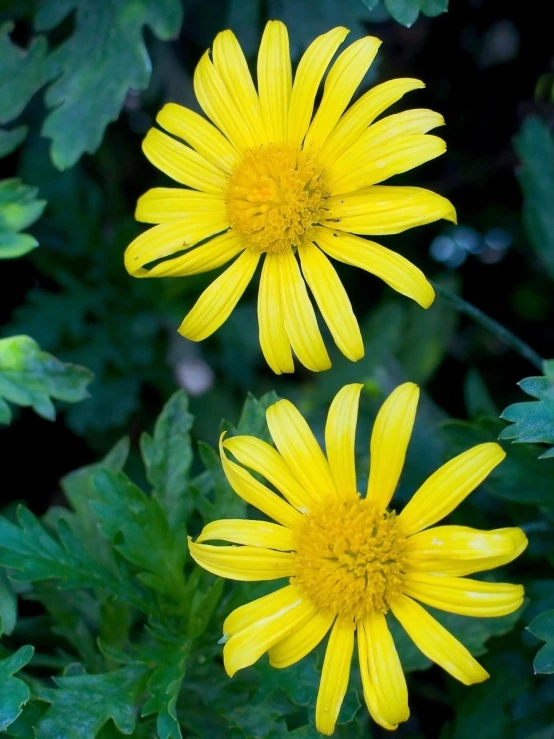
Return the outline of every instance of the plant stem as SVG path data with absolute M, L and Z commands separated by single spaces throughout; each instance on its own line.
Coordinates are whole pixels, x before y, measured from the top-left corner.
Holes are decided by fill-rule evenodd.
M 432 284 L 436 292 L 458 310 L 472 318 L 476 322 L 530 362 L 541 372 L 543 369 L 543 358 L 527 344 L 499 323 L 485 314 L 480 310 L 460 297 L 434 282 Z

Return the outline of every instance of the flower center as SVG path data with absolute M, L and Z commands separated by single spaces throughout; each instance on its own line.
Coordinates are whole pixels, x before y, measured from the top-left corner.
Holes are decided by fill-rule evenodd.
M 235 169 L 230 178 L 226 201 L 230 226 L 244 237 L 247 248 L 260 252 L 283 252 L 312 239 L 312 228 L 322 218 L 327 193 L 320 168 L 314 158 L 288 144 L 270 144 L 249 151 Z
M 395 512 L 381 512 L 370 502 L 359 497 L 356 501 L 325 503 L 315 510 L 306 515 L 302 526 L 297 533 L 298 537 L 295 573 L 290 582 L 303 590 L 318 608 L 358 621 L 372 611 L 387 613 L 391 599 L 400 593 L 405 538 L 400 531 Z

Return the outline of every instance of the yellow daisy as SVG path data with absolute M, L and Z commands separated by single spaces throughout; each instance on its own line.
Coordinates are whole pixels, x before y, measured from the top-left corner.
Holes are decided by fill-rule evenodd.
M 365 703 L 376 723 L 391 730 L 409 717 L 406 682 L 386 619 L 390 610 L 422 652 L 465 685 L 484 680 L 489 676 L 464 646 L 416 601 L 453 613 L 477 617 L 494 617 L 511 613 L 523 603 L 523 586 L 465 578 L 464 576 L 509 563 L 525 549 L 528 539 L 519 527 L 484 531 L 463 526 L 443 525 L 430 528 L 457 507 L 506 456 L 497 443 L 482 443 L 455 457 L 428 478 L 398 515 L 388 507 L 401 473 L 415 417 L 419 393 L 418 387 L 410 382 L 397 387 L 378 412 L 371 439 L 371 465 L 365 498 L 358 493 L 354 451 L 360 384 L 345 385 L 330 405 L 325 430 L 326 457 L 300 412 L 286 399 L 273 404 L 267 411 L 268 426 L 277 449 L 250 435 L 221 440 L 221 458 L 225 474 L 236 493 L 276 522 L 253 520 L 218 520 L 207 525 L 194 543 L 189 539 L 190 553 L 197 563 L 214 574 L 236 580 L 257 581 L 290 577 L 290 584 L 233 611 L 224 622 L 224 663 L 229 676 L 257 661 L 266 651 L 274 668 L 289 667 L 313 650 L 330 630 L 316 706 L 316 726 L 324 734 L 332 734 L 347 687 L 356 634 Z M 278 494 L 254 477 L 245 467 L 265 477 Z M 214 539 L 243 546 L 206 545 Z
M 139 236 L 126 250 L 125 266 L 136 277 L 182 277 L 212 270 L 236 259 L 203 293 L 178 328 L 181 334 L 194 342 L 207 338 L 225 322 L 244 292 L 264 254 L 258 301 L 260 346 L 269 365 L 277 374 L 294 371 L 292 351 L 309 370 L 318 371 L 331 367 L 306 282 L 339 349 L 353 362 L 364 356 L 363 340 L 347 294 L 328 257 L 369 271 L 426 308 L 434 301 L 434 291 L 420 270 L 398 254 L 358 235 L 389 235 L 443 218 L 455 221 L 455 211 L 449 200 L 423 188 L 382 186 L 378 183 L 443 154 L 445 141 L 426 132 L 445 123 L 441 115 L 426 109 L 410 110 L 373 121 L 407 92 L 424 86 L 423 82 L 408 78 L 392 80 L 370 89 L 345 113 L 346 108 L 374 58 L 381 42 L 372 36 L 356 41 L 340 54 L 327 75 L 319 108 L 313 116 L 317 92 L 326 70 L 349 30 L 339 27 L 315 39 L 300 59 L 293 82 L 287 30 L 283 23 L 271 20 L 265 28 L 258 55 L 256 89 L 239 43 L 229 29 L 216 36 L 211 54 L 207 50 L 194 72 L 194 88 L 198 102 L 211 123 L 197 113 L 173 103 L 165 105 L 156 121 L 167 133 L 152 127 L 144 140 L 143 151 L 155 166 L 185 188 L 152 188 L 137 201 L 136 220 L 157 225 Z

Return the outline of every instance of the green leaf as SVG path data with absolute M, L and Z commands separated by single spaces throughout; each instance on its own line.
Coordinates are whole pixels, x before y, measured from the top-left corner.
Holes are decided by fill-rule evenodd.
M 93 153 L 101 143 L 106 126 L 118 118 L 129 90 L 140 91 L 147 87 L 151 73 L 151 64 L 143 38 L 143 30 L 146 25 L 159 39 L 167 40 L 177 36 L 182 21 L 183 9 L 179 0 L 119 0 L 98 4 L 97 0 L 46 0 L 41 4 L 36 17 L 36 26 L 39 31 L 50 31 L 57 27 L 71 12 L 75 11 L 75 31 L 50 54 L 49 61 L 57 77 L 56 81 L 48 88 L 45 98 L 47 107 L 52 109 L 45 120 L 42 133 L 52 140 L 51 157 L 56 167 L 62 170 L 74 165 L 84 152 Z
M 157 735 L 159 739 L 181 739 L 182 736 L 177 716 L 176 706 L 181 686 L 185 673 L 190 651 L 190 645 L 186 643 L 172 650 L 165 660 L 153 671 L 148 681 L 147 687 L 150 697 L 143 707 L 141 713 L 142 717 L 157 713 Z
M 4 130 L 0 129 L 0 158 L 4 157 L 13 152 L 23 141 L 27 133 L 27 126 L 22 125 L 9 130 Z
M 416 21 L 420 12 L 427 16 L 434 17 L 448 10 L 448 0 L 384 0 L 387 9 L 391 15 L 397 22 L 409 27 Z
M 554 360 L 544 361 L 543 368 L 544 376 L 527 378 L 518 383 L 524 392 L 538 400 L 530 402 L 522 402 L 507 406 L 500 417 L 512 423 L 507 428 L 503 429 L 500 435 L 499 439 L 513 439 L 515 443 L 542 443 L 550 445 L 554 445 Z M 543 459 L 554 456 L 554 446 L 551 447 L 539 457 Z
M 88 397 L 87 387 L 94 377 L 87 368 L 76 365 L 61 362 L 46 352 L 42 352 L 36 342 L 28 336 L 16 336 L 0 340 L 0 423 L 9 423 L 11 419 L 11 412 L 8 406 L 2 399 L 24 407 L 31 407 L 41 416 L 49 420 L 55 420 L 55 410 L 51 398 L 62 400 L 68 402 L 77 402 Z
M 17 620 L 17 598 L 11 587 L 10 583 L 4 571 L 0 569 L 0 637 L 4 633 L 8 635 L 13 631 Z
M 554 673 L 554 610 L 550 610 L 540 614 L 527 626 L 527 630 L 536 637 L 547 643 L 541 648 L 535 657 L 533 664 L 535 673 L 543 673 L 550 674 Z
M 141 450 L 146 470 L 147 478 L 154 488 L 153 495 L 163 508 L 172 527 L 184 523 L 191 509 L 191 502 L 187 495 L 187 489 L 190 469 L 193 458 L 190 433 L 194 418 L 188 411 L 188 397 L 184 391 L 178 391 L 170 399 L 165 406 L 156 423 L 153 437 L 146 433 L 141 436 Z
M 34 651 L 33 646 L 23 646 L 19 650 L 0 662 L 0 731 L 4 731 L 7 727 L 15 721 L 22 711 L 22 707 L 26 704 L 30 697 L 30 691 L 25 682 L 13 676 L 31 661 Z
M 57 689 L 38 686 L 36 692 L 38 698 L 51 704 L 37 727 L 37 736 L 46 739 L 92 739 L 110 719 L 123 734 L 130 734 L 134 731 L 136 723 L 136 704 L 145 686 L 145 670 L 137 667 L 128 667 L 109 673 L 91 675 L 85 674 L 71 674 L 53 678 Z M 73 673 L 78 671 L 74 665 Z
M 198 442 L 199 454 L 209 476 L 210 486 L 214 491 L 214 503 L 203 497 L 200 501 L 201 512 L 204 518 L 246 518 L 247 506 L 243 499 L 234 492 L 223 472 L 219 454 L 209 445 L 203 442 Z
M 481 375 L 475 369 L 471 369 L 467 374 L 464 385 L 464 398 L 468 416 L 473 419 L 477 419 L 483 416 L 498 416 L 498 410 Z
M 514 146 L 521 163 L 518 176 L 524 199 L 523 210 L 524 225 L 530 242 L 542 265 L 553 280 L 554 278 L 554 210 L 552 206 L 552 193 L 554 189 L 554 139 L 546 123 L 537 117 L 529 116 L 524 121 L 520 132 L 514 139 Z
M 20 257 L 39 245 L 36 239 L 28 234 L 20 232 L 35 222 L 41 215 L 46 204 L 45 200 L 35 200 L 38 188 L 24 185 L 17 177 L 0 181 L 0 259 Z

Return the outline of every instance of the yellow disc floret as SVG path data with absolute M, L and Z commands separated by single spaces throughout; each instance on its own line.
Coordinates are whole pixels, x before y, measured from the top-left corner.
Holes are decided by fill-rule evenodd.
M 248 151 L 231 175 L 227 193 L 227 213 L 230 226 L 244 237 L 246 247 L 254 251 L 280 253 L 299 246 L 303 242 L 311 240 L 313 227 L 322 218 L 325 208 L 325 201 L 328 195 L 322 177 L 321 169 L 314 158 L 288 144 L 270 144 Z
M 381 512 L 370 502 L 359 498 L 353 501 L 326 502 L 306 516 L 297 534 L 297 555 L 294 575 L 290 581 L 305 592 L 318 608 L 355 620 L 360 620 L 371 611 L 387 612 L 391 600 L 401 592 L 404 537 L 401 532 L 394 512 Z

